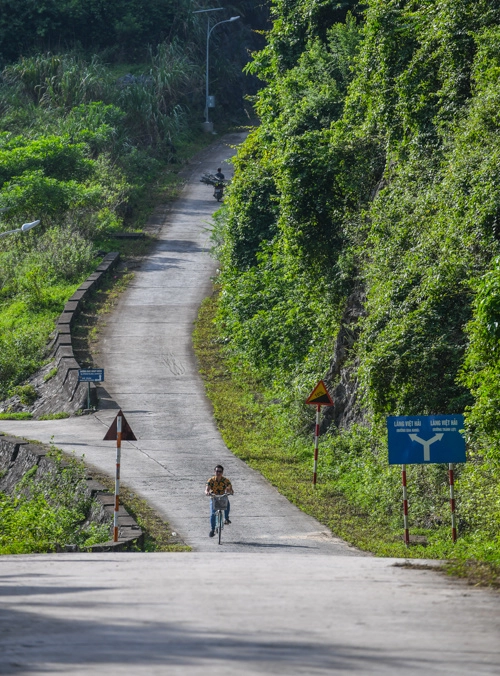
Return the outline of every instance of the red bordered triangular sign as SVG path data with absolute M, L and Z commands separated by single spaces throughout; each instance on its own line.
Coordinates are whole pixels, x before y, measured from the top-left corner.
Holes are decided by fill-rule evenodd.
M 334 403 L 323 381 L 321 379 L 310 394 L 306 401 L 306 404 L 324 406 L 333 406 Z
M 122 419 L 122 440 L 127 440 L 131 441 L 136 440 L 136 438 L 130 426 L 126 420 L 121 410 L 120 410 L 108 430 L 103 440 L 117 440 L 117 420 L 120 415 Z

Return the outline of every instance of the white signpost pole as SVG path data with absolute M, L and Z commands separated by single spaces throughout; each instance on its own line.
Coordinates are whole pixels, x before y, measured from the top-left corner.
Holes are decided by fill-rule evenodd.
M 121 445 L 122 437 L 122 415 L 117 415 L 117 428 L 116 451 L 116 463 L 115 486 L 114 524 L 113 537 L 113 542 L 118 542 L 118 518 L 119 504 L 120 482 Z

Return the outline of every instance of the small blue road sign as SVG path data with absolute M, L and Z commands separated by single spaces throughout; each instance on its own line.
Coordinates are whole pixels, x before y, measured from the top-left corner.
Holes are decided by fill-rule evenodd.
M 465 446 L 465 439 L 460 432 L 464 426 L 464 420 L 462 415 L 435 415 L 433 416 L 392 416 L 387 418 L 389 457 L 389 464 L 461 463 L 466 461 Z
M 78 380 L 81 382 L 104 382 L 104 369 L 99 369 L 95 368 L 93 369 L 79 369 L 78 374 Z

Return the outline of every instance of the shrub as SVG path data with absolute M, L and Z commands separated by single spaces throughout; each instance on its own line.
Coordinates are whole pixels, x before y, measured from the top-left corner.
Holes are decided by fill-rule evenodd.
M 11 396 L 15 395 L 19 397 L 21 403 L 26 406 L 31 406 L 35 401 L 38 395 L 35 389 L 32 385 L 20 385 L 13 388 L 11 392 Z

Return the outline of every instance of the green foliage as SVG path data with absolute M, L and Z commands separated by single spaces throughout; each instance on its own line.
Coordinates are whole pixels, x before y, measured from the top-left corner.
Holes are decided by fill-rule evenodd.
M 75 544 L 83 548 L 109 539 L 109 525 L 100 525 L 85 521 L 92 507 L 92 501 L 85 494 L 86 484 L 83 464 L 75 460 L 63 461 L 61 454 L 53 454 L 54 468 L 37 478 L 37 466 L 27 472 L 14 489 L 13 497 L 0 494 L 0 554 L 42 553 L 46 552 L 59 551 L 67 544 Z
M 20 138 L 4 139 L 3 147 L 0 153 L 0 186 L 14 177 L 20 176 L 26 172 L 32 172 L 39 170 L 45 175 L 56 179 L 63 180 L 73 179 L 80 180 L 87 177 L 91 171 L 92 163 L 83 156 L 83 145 L 66 143 L 64 139 L 57 137 L 46 137 L 40 140 L 34 140 L 25 145 Z
M 56 413 L 44 415 L 38 417 L 39 420 L 56 420 L 65 419 L 71 416 L 68 413 L 64 412 L 58 412 L 60 413 Z
M 13 388 L 11 392 L 11 396 L 17 395 L 19 398 L 22 405 L 28 406 L 32 405 L 36 399 L 38 395 L 35 389 L 32 385 L 21 385 Z
M 181 45 L 164 43 L 158 46 L 156 51 L 150 50 L 149 57 L 151 65 L 148 73 L 132 81 L 121 85 L 117 98 L 117 103 L 126 113 L 125 123 L 129 132 L 138 145 L 160 147 L 165 150 L 179 134 L 185 124 L 187 93 L 199 87 L 200 77 L 200 69 L 189 59 Z
M 0 398 L 42 365 L 45 345 L 55 319 L 76 287 L 93 269 L 98 261 L 97 252 L 116 230 L 124 230 L 124 217 L 131 218 L 133 210 L 176 152 L 175 145 L 182 140 L 191 123 L 186 111 L 187 96 L 201 85 L 200 70 L 179 46 L 163 44 L 149 52 L 149 74 L 133 78 L 126 84 L 119 84 L 111 70 L 95 55 L 89 60 L 77 54 L 41 54 L 25 58 L 5 68 L 0 86 L 0 186 L 1 230 L 17 229 L 20 224 L 38 219 L 42 222 L 34 230 L 0 239 Z
M 294 68 L 281 78 L 277 78 L 258 96 L 257 109 L 263 119 L 263 126 L 251 134 L 235 162 L 235 175 L 226 210 L 219 218 L 214 233 L 217 254 L 222 263 L 221 282 L 224 288 L 219 319 L 222 333 L 230 342 L 230 349 L 236 358 L 268 374 L 278 369 L 292 377 L 295 369 L 303 370 L 303 363 L 318 363 L 317 355 L 331 340 L 331 335 L 338 323 L 340 303 L 351 287 L 352 256 L 344 254 L 349 229 L 357 219 L 355 208 L 368 198 L 382 169 L 378 143 L 361 144 L 354 138 L 347 138 L 339 120 L 342 113 L 342 94 L 350 78 L 349 64 L 354 62 L 360 35 L 354 19 L 349 16 L 346 25 L 335 24 L 325 35 L 324 41 L 311 39 L 307 51 Z M 257 58 L 252 69 L 262 74 L 264 70 Z
M 44 377 L 43 379 L 45 383 L 46 382 L 53 378 L 56 374 L 57 376 L 58 368 L 59 367 L 53 367 Z
M 149 0 L 146 11 L 143 1 L 137 0 L 116 0 L 112 2 L 90 3 L 84 0 L 45 0 L 34 5 L 30 0 L 4 3 L 0 24 L 0 51 L 5 58 L 14 59 L 21 53 L 45 48 L 50 44 L 70 45 L 76 43 L 88 48 L 101 49 L 106 48 L 116 53 L 126 50 L 130 58 L 144 50 L 144 45 L 161 42 L 166 36 L 180 34 L 184 38 L 194 22 L 190 3 L 171 0 Z
M 0 337 L 0 396 L 5 397 L 10 389 L 27 378 L 42 364 L 47 337 L 53 328 L 55 315 L 45 312 L 32 314 L 25 312 L 25 306 L 15 308 L 22 314 L 26 321 L 21 320 L 16 322 L 15 317 L 8 313 L 6 318 L 0 316 L 0 320 L 5 319 L 0 324 L 1 328 Z
M 0 420 L 28 420 L 32 418 L 32 414 L 28 412 L 19 412 L 17 413 L 0 413 Z
M 397 528 L 398 476 L 387 465 L 383 421 L 386 415 L 466 412 L 469 462 L 460 472 L 457 486 L 463 487 L 459 556 L 498 557 L 500 430 L 500 352 L 500 148 L 499 139 L 500 7 L 495 0 L 432 0 L 426 3 L 368 0 L 363 16 L 338 16 L 332 3 L 309 0 L 276 0 L 268 44 L 246 69 L 267 82 L 254 103 L 263 124 L 250 135 L 235 161 L 235 177 L 214 229 L 215 250 L 221 263 L 218 338 L 237 380 L 251 372 L 259 391 L 263 379 L 273 387 L 256 396 L 278 401 L 270 429 L 292 431 L 286 438 L 275 432 L 276 465 L 290 459 L 287 446 L 300 448 L 303 433 L 312 423 L 302 405 L 308 387 L 325 375 L 342 315 L 348 320 L 335 354 L 345 359 L 341 374 L 337 362 L 332 384 L 342 396 L 347 380 L 357 397 L 348 401 L 350 419 L 364 420 L 365 427 L 332 428 L 324 443 L 323 479 L 332 495 L 339 494 L 386 528 Z M 434 555 L 449 555 L 444 528 L 446 517 L 446 478 L 442 467 L 413 468 L 412 528 L 424 529 Z M 353 320 L 352 290 L 363 305 L 364 315 Z M 253 446 L 251 456 L 261 468 L 272 461 L 260 457 Z M 484 494 L 489 495 L 487 511 L 479 505 Z M 303 496 L 311 511 L 317 508 Z

